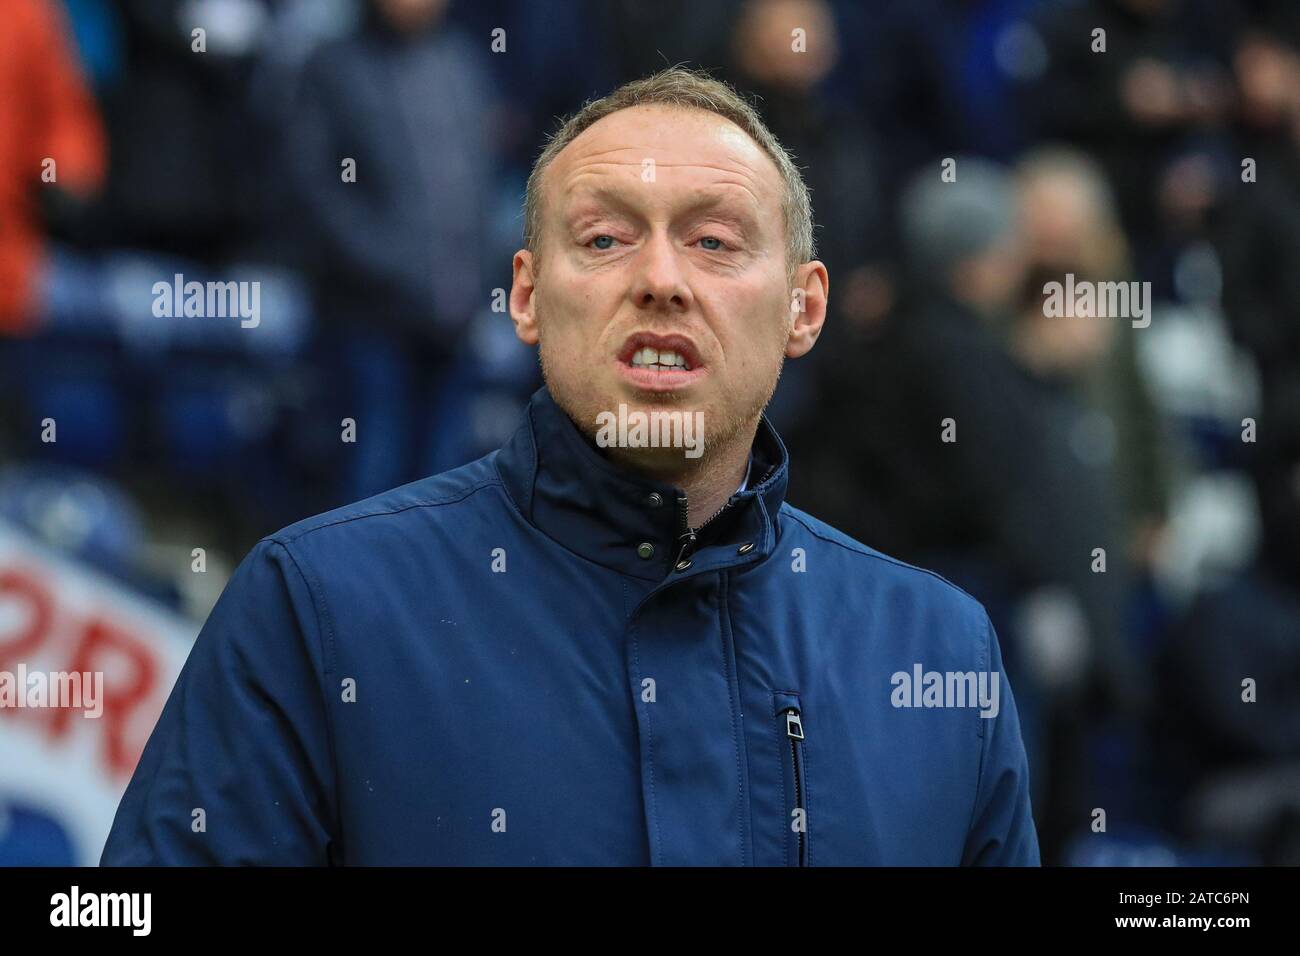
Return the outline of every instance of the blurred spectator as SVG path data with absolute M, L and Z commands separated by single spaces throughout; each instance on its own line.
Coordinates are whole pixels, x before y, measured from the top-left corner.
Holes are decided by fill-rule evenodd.
M 197 259 L 217 260 L 245 255 L 257 227 L 256 211 L 263 198 L 258 142 L 249 135 L 252 112 L 244 91 L 269 18 L 269 0 L 183 3 L 176 0 L 122 0 L 118 8 L 123 22 L 124 47 L 122 72 L 104 94 L 104 108 L 110 132 L 112 164 L 108 187 L 98 221 L 98 237 L 103 244 L 154 248 Z M 202 51 L 197 50 L 192 30 L 205 29 Z
M 306 63 L 285 136 L 282 174 L 297 213 L 285 222 L 289 244 L 299 249 L 316 286 L 318 307 L 340 387 L 337 408 L 364 432 L 348 462 L 350 476 L 342 492 L 346 498 L 363 496 L 419 476 L 417 452 L 428 439 L 436 388 L 456 352 L 464 326 L 485 302 L 481 265 L 492 181 L 492 144 L 485 135 L 483 121 L 493 97 L 476 49 L 459 31 L 444 24 L 445 0 L 373 0 L 357 33 L 319 48 Z
M 1218 167 L 1210 166 L 1203 174 L 1210 195 L 1201 211 L 1207 233 L 1221 259 L 1223 304 L 1233 334 L 1259 364 L 1266 391 L 1277 381 L 1300 373 L 1300 212 L 1300 9 L 1270 7 L 1240 35 L 1232 58 L 1241 95 L 1236 134 L 1241 149 Z M 1242 161 L 1254 160 L 1252 181 L 1243 181 Z M 1187 194 L 1188 189 L 1169 190 L 1175 198 Z M 1189 172 L 1176 169 L 1186 180 Z
M 1249 26 L 1242 31 L 1234 47 L 1232 63 L 1238 90 L 1236 134 L 1245 155 L 1255 159 L 1266 181 L 1273 181 L 1294 191 L 1300 191 L 1300 51 L 1296 50 L 1300 39 L 1300 13 L 1292 10 L 1291 28 L 1284 32 L 1272 32 L 1261 24 Z
M 1124 498 L 1127 550 L 1139 567 L 1151 568 L 1168 505 L 1169 467 L 1156 411 L 1139 369 L 1134 337 L 1141 332 L 1123 319 L 1083 315 L 1047 316 L 1043 307 L 1043 287 L 1050 281 L 1064 283 L 1067 273 L 1080 281 L 1127 282 L 1135 278 L 1110 188 L 1100 168 L 1085 155 L 1073 150 L 1044 148 L 1024 156 L 1017 169 L 1031 270 L 1024 308 L 1009 335 L 1010 347 L 1020 363 L 1041 380 L 1054 380 L 1075 389 L 1080 402 L 1089 409 L 1084 419 L 1095 453 L 1113 461 L 1119 488 Z
M 974 526 L 988 508 L 971 508 L 985 488 L 965 484 L 952 474 L 947 459 L 967 439 L 962 421 L 955 445 L 940 442 L 941 420 L 958 412 L 939 391 L 950 379 L 935 373 L 950 354 L 972 372 L 997 381 L 997 370 L 1011 368 L 989 327 L 1010 307 L 1024 277 L 1024 254 L 1015 224 L 1014 191 L 1005 173 L 979 160 L 962 158 L 956 183 L 941 183 L 939 166 L 918 176 L 905 195 L 906 298 L 885 322 L 844 327 L 839 350 L 812 353 L 818 362 L 817 403 L 790 441 L 798 467 L 792 470 L 792 499 L 872 546 L 910 560 L 939 548 L 988 540 L 988 535 Z M 988 370 L 979 368 L 978 355 L 992 362 Z
M 1091 152 L 1101 163 L 1116 188 L 1123 225 L 1141 244 L 1148 236 L 1154 221 L 1156 183 L 1159 169 L 1193 135 L 1225 121 L 1231 101 L 1224 35 L 1202 27 L 1214 17 L 1202 0 L 1090 0 L 1086 3 L 1051 7 L 1041 17 L 1041 31 L 1048 61 L 1041 78 L 1030 86 L 1031 109 L 1040 138 L 1064 140 Z
M 893 300 L 892 252 L 887 245 L 885 202 L 880 194 L 878 148 L 870 133 L 851 112 L 821 95 L 820 86 L 838 60 L 840 42 L 830 6 L 825 0 L 751 0 L 744 5 L 733 42 L 734 70 L 738 84 L 756 96 L 766 122 L 803 170 L 817 215 L 817 254 L 835 277 L 834 313 L 819 345 L 831 352 L 845 327 L 880 322 Z M 793 420 L 811 394 L 815 370 L 809 361 L 787 364 L 770 415 L 781 429 Z M 793 49 L 795 31 L 804 30 L 804 49 Z
M 36 320 L 37 278 L 43 265 L 46 238 L 51 227 L 71 227 L 84 205 L 102 185 L 106 165 L 104 135 L 96 108 L 69 43 L 68 30 L 59 6 L 51 0 L 13 0 L 4 10 L 4 29 L 0 31 L 0 335 L 32 331 Z

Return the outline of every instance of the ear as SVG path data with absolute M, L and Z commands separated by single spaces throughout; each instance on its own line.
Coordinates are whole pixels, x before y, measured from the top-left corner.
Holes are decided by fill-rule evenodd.
M 520 249 L 514 256 L 512 285 L 509 300 L 510 312 L 517 337 L 527 345 L 536 346 L 539 339 L 533 303 L 535 284 L 534 268 L 537 262 L 533 253 L 525 249 Z
M 790 294 L 791 328 L 785 351 L 787 358 L 798 358 L 810 351 L 821 332 L 827 313 L 829 286 L 828 272 L 824 264 L 816 259 L 797 267 Z

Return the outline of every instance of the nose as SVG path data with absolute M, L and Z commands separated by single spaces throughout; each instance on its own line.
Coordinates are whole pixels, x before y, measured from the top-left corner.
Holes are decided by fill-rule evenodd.
M 693 298 L 685 278 L 678 252 L 669 236 L 660 234 L 651 236 L 639 252 L 633 289 L 634 301 L 639 308 L 672 311 L 685 311 L 691 306 Z

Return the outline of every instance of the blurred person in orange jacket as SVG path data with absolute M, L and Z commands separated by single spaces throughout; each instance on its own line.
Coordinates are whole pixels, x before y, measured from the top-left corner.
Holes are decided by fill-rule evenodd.
M 36 280 L 43 258 L 49 213 L 90 198 L 103 184 L 106 166 L 105 136 L 94 101 L 81 72 L 59 4 L 51 0 L 11 0 L 5 6 L 5 27 L 0 32 L 0 335 L 22 334 L 35 328 L 38 305 Z

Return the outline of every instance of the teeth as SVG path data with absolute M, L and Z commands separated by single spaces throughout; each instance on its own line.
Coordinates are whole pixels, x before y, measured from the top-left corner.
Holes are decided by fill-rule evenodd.
M 650 347 L 644 347 L 634 353 L 631 360 L 631 365 L 639 367 L 678 368 L 690 371 L 690 366 L 682 356 L 670 350 L 660 350 Z

